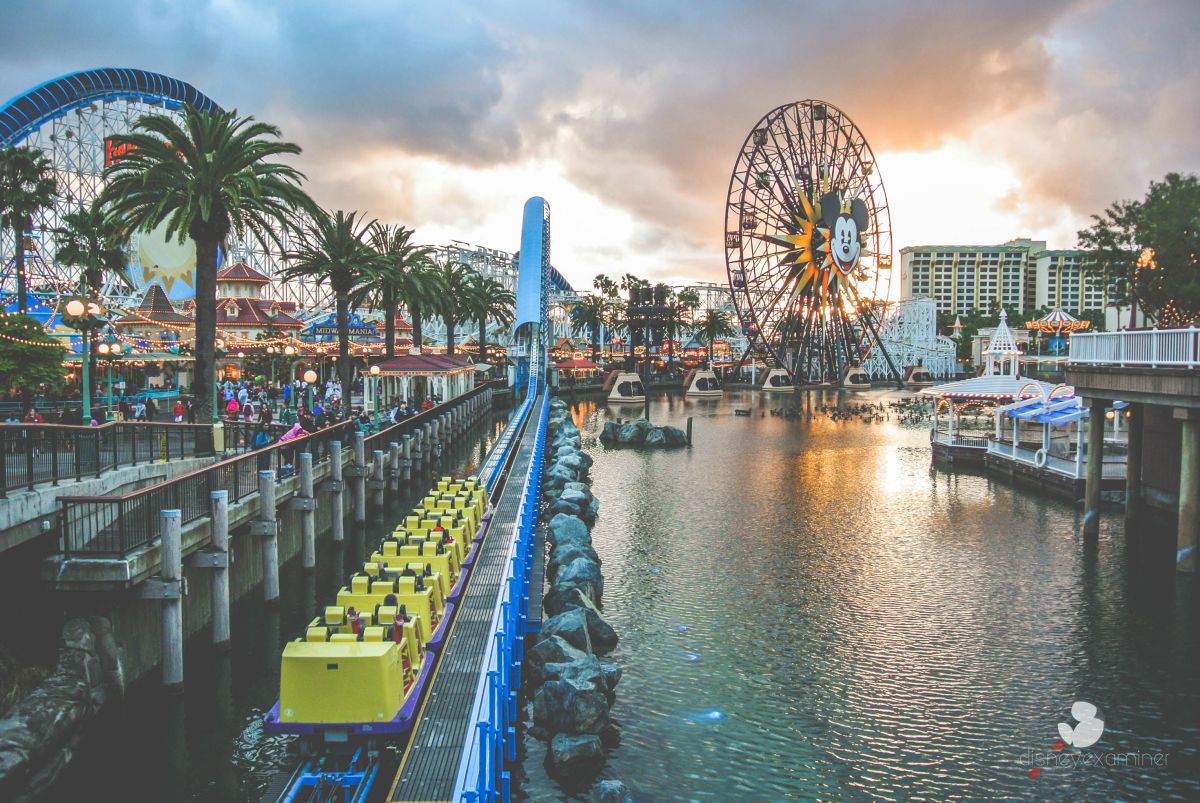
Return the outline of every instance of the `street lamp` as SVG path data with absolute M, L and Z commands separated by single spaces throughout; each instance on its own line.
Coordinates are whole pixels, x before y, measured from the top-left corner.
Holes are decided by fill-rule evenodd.
M 77 295 L 67 299 L 62 320 L 64 324 L 81 332 L 82 392 L 82 423 L 87 424 L 91 422 L 91 401 L 90 372 L 91 340 L 88 333 L 99 328 L 105 324 L 104 315 L 105 311 L 98 301 L 90 297 Z
M 310 368 L 304 372 L 303 378 L 307 386 L 307 408 L 311 414 L 313 407 L 313 385 L 317 382 L 318 376 L 316 372 Z
M 112 367 L 120 359 L 123 349 L 120 342 L 101 342 L 97 348 L 101 360 L 105 362 L 106 371 L 107 399 L 107 416 L 110 421 L 113 416 L 113 388 Z

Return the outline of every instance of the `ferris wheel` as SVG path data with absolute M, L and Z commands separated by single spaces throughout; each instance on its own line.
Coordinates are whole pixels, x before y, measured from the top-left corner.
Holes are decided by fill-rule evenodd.
M 772 355 L 798 384 L 839 381 L 848 367 L 860 366 L 874 348 L 882 351 L 895 379 L 901 379 L 878 337 L 878 322 L 890 290 L 892 267 L 891 223 L 886 193 L 869 145 L 858 127 L 838 108 L 824 101 L 807 100 L 779 106 L 754 125 L 740 150 L 731 176 L 726 211 L 725 247 L 729 281 L 744 335 L 760 350 Z

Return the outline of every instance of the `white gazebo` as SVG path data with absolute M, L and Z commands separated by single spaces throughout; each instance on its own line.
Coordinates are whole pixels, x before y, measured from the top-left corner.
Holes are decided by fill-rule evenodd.
M 422 354 L 407 354 L 377 363 L 365 377 L 364 395 L 367 409 L 376 409 L 393 401 L 399 401 L 406 404 L 411 400 L 419 401 L 429 398 L 444 402 L 470 391 L 474 385 L 475 366 L 469 361 L 456 355 Z

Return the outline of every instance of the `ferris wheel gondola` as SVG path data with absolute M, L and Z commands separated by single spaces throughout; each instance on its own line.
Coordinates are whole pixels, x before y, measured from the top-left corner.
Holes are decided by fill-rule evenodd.
M 839 381 L 850 367 L 860 366 L 874 347 L 884 351 L 877 332 L 881 309 L 889 294 L 892 268 L 891 222 L 886 195 L 871 149 L 856 125 L 838 108 L 824 101 L 808 100 L 782 105 L 762 117 L 746 137 L 731 175 L 726 212 L 725 246 L 729 282 L 744 332 L 754 345 L 770 353 L 799 385 Z M 895 380 L 902 378 L 888 359 Z

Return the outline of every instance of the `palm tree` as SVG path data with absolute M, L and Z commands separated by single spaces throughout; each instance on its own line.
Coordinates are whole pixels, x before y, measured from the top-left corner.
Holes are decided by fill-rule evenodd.
M 469 318 L 471 313 L 466 303 L 467 289 L 470 277 L 474 274 L 467 265 L 454 261 L 448 261 L 433 269 L 444 290 L 433 305 L 446 326 L 447 354 L 451 356 L 454 352 L 455 340 L 455 332 L 459 321 Z
M 149 231 L 167 220 L 167 237 L 191 238 L 196 245 L 196 321 L 194 393 L 199 421 L 216 421 L 211 390 L 214 386 L 216 319 L 216 283 L 218 248 L 234 233 L 250 232 L 264 246 L 269 239 L 281 247 L 276 227 L 292 227 L 295 212 L 314 210 L 312 201 L 299 186 L 305 177 L 293 168 L 271 160 L 276 156 L 300 154 L 300 146 L 277 140 L 281 133 L 277 127 L 221 110 L 202 111 L 185 104 L 181 124 L 168 115 L 143 115 L 131 134 L 114 136 L 114 144 L 126 146 L 126 155 L 105 170 L 107 183 L 99 198 L 108 216 L 125 236 L 136 230 Z
M 599 274 L 594 278 L 593 285 L 596 290 L 604 296 L 608 298 L 617 298 L 619 287 L 617 283 L 605 274 Z
M 695 322 L 695 335 L 697 339 L 706 344 L 707 352 L 707 364 L 711 368 L 713 357 L 713 344 L 717 339 L 734 336 L 735 332 L 730 316 L 727 312 L 715 309 L 710 309 L 700 319 Z
M 570 313 L 573 329 L 582 332 L 590 332 L 592 344 L 593 360 L 597 360 L 599 356 L 601 328 L 608 323 L 610 311 L 609 307 L 610 303 L 606 298 L 600 295 L 590 295 L 583 297 L 572 306 Z
M 668 340 L 669 363 L 673 363 L 675 355 L 675 341 L 681 334 L 692 331 L 695 310 L 700 306 L 700 300 L 697 291 L 692 288 L 685 288 L 677 294 L 661 283 L 659 287 L 666 288 L 667 307 L 666 322 L 666 333 Z
M 354 212 L 347 213 L 339 210 L 332 215 L 319 210 L 302 232 L 300 248 L 285 255 L 289 263 L 281 275 L 285 278 L 299 278 L 327 282 L 335 297 L 338 338 L 338 375 L 343 389 L 342 410 L 343 418 L 350 415 L 349 398 L 352 378 L 349 354 L 349 310 L 361 302 L 371 284 L 378 256 L 367 242 L 368 233 L 375 221 L 367 221 Z
M 476 274 L 469 278 L 466 290 L 465 303 L 471 319 L 475 320 L 479 326 L 478 348 L 480 362 L 485 361 L 486 353 L 486 325 L 489 318 L 505 325 L 510 325 L 514 318 L 515 296 L 500 281 L 480 274 Z
M 37 212 L 53 203 L 56 185 L 52 164 L 38 149 L 24 147 L 12 147 L 0 151 L 0 230 L 11 230 L 14 235 L 18 309 L 21 314 L 27 313 L 27 279 L 25 267 L 25 237 L 32 232 L 33 217 Z
M 100 204 L 94 201 L 90 206 L 79 208 L 63 217 L 63 226 L 55 229 L 56 261 L 82 269 L 81 281 L 94 296 L 100 294 L 104 272 L 115 273 L 127 279 L 127 260 L 119 230 L 106 216 Z
M 397 276 L 392 277 L 397 297 L 404 302 L 413 328 L 413 352 L 419 354 L 423 344 L 422 313 L 426 310 L 435 310 L 439 300 L 446 291 L 430 257 L 423 255 L 414 259 L 408 270 Z
M 370 244 L 377 256 L 374 286 L 372 290 L 373 301 L 382 308 L 386 317 L 385 322 L 386 356 L 390 358 L 394 356 L 395 336 L 395 318 L 397 310 L 398 298 L 407 297 L 404 292 L 407 283 L 420 285 L 429 282 L 421 270 L 431 252 L 428 247 L 419 247 L 409 242 L 415 231 L 404 227 L 375 223 L 370 230 Z M 419 320 L 414 320 L 414 337 L 418 336 Z

